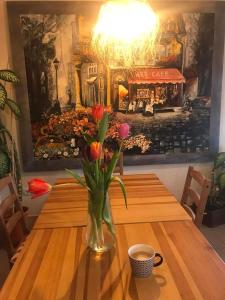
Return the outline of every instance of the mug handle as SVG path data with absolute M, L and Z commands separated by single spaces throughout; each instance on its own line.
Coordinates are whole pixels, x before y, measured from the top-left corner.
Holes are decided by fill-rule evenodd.
M 154 262 L 154 265 L 152 266 L 156 267 L 162 264 L 163 260 L 163 258 L 159 253 L 155 253 L 155 257 L 159 257 L 161 259 L 157 262 Z

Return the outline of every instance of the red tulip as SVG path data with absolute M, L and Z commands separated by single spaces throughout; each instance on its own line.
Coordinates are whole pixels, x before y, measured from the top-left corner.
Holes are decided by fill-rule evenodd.
M 37 178 L 30 180 L 28 183 L 28 192 L 32 194 L 32 199 L 36 198 L 47 193 L 51 190 L 51 185 L 46 182 L 43 180 L 39 178 Z
M 128 137 L 130 128 L 128 124 L 126 123 L 124 123 L 120 125 L 119 132 L 119 137 L 122 139 L 124 139 Z
M 104 106 L 100 105 L 94 105 L 92 108 L 92 115 L 95 122 L 97 122 L 101 120 L 103 116 L 104 112 Z
M 92 160 L 96 160 L 100 158 L 101 156 L 102 147 L 100 143 L 98 142 L 92 142 L 90 146 L 90 156 Z

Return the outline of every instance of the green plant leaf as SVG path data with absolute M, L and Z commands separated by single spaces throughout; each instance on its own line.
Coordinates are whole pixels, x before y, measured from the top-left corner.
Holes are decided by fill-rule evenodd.
M 220 178 L 222 174 L 225 174 L 225 169 L 221 168 L 223 169 L 220 168 L 213 171 L 215 172 L 213 172 L 214 178 L 214 184 L 219 185 Z
M 72 175 L 78 182 L 80 185 L 86 188 L 87 188 L 87 186 L 85 182 L 86 181 L 83 181 L 81 177 L 76 173 L 68 169 L 65 170 Z
M 96 184 L 91 174 L 91 171 L 90 166 L 87 161 L 83 160 L 82 161 L 83 170 L 86 181 L 87 184 L 90 190 L 91 190 L 95 189 L 96 185 Z
M 98 160 L 96 160 L 95 163 L 95 176 L 97 184 L 98 184 L 99 180 L 99 167 Z
M 225 173 L 221 174 L 221 176 L 219 178 L 219 186 L 221 190 L 225 189 Z
M 21 115 L 21 111 L 19 106 L 18 105 L 14 100 L 8 99 L 6 100 L 6 104 L 10 109 L 15 116 L 18 117 Z
M 116 165 L 117 161 L 119 157 L 119 152 L 114 152 L 111 160 L 107 168 L 105 179 L 106 190 L 107 190 L 109 183 L 111 179 L 112 174 Z
M 215 158 L 214 161 L 214 169 L 215 169 L 225 164 L 225 152 L 220 152 L 222 153 L 218 153 Z
M 103 144 L 106 134 L 108 127 L 108 114 L 109 113 L 105 112 L 102 119 L 99 124 L 98 139 L 101 144 Z
M 123 182 L 121 178 L 117 176 L 113 176 L 111 179 L 111 181 L 116 181 L 118 182 L 120 186 L 124 197 L 126 207 L 127 209 L 127 200 L 125 187 Z
M 4 151 L 0 150 L 0 178 L 2 178 L 6 176 L 10 171 L 11 165 L 11 161 L 9 156 L 7 152 L 8 151 Z
M 0 70 L 0 79 L 5 81 L 15 83 L 19 83 L 20 81 L 18 77 L 13 71 L 6 69 L 4 70 Z
M 4 86 L 0 83 L 0 109 L 4 109 L 5 103 L 7 99 L 7 92 Z
M 97 141 L 95 139 L 95 138 L 91 136 L 84 132 L 82 132 L 82 134 L 89 145 L 93 142 Z
M 110 208 L 108 207 L 104 207 L 103 212 L 103 218 L 109 230 L 112 234 L 114 236 L 115 236 L 115 232 L 114 227 L 112 221 L 112 220 L 110 212 Z

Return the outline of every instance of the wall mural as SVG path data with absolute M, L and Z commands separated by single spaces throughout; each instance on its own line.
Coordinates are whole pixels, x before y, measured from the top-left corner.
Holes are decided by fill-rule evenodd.
M 111 129 L 108 135 L 109 147 L 114 147 L 120 122 L 128 122 L 131 126 L 131 135 L 125 144 L 125 154 L 130 155 L 139 154 L 144 155 L 149 154 L 184 153 L 209 152 L 210 108 L 211 98 L 212 63 L 214 36 L 214 13 L 185 13 L 177 15 L 170 15 L 160 21 L 160 36 L 154 59 L 150 56 L 144 61 L 137 59 L 135 68 L 131 71 L 121 67 L 120 61 L 115 61 L 112 68 L 107 68 L 97 61 L 90 48 L 91 31 L 97 16 L 92 17 L 78 13 L 69 15 L 37 14 L 20 14 L 21 32 L 22 36 L 25 61 L 32 132 L 33 151 L 35 160 L 46 160 L 65 159 L 73 157 L 79 157 L 79 146 L 81 142 L 81 131 L 86 130 L 91 132 L 90 109 L 93 104 L 101 103 L 112 109 Z

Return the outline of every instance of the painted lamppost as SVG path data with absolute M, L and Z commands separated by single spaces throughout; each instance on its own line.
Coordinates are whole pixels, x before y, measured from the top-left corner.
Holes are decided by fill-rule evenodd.
M 55 68 L 56 76 L 56 101 L 58 101 L 58 70 L 60 62 L 59 61 L 56 57 L 53 62 Z
M 56 98 L 54 102 L 54 112 L 57 114 L 61 114 L 61 108 L 58 95 L 58 70 L 60 62 L 59 61 L 56 57 L 53 62 L 55 68 L 56 78 L 56 83 L 55 81 L 56 87 Z

